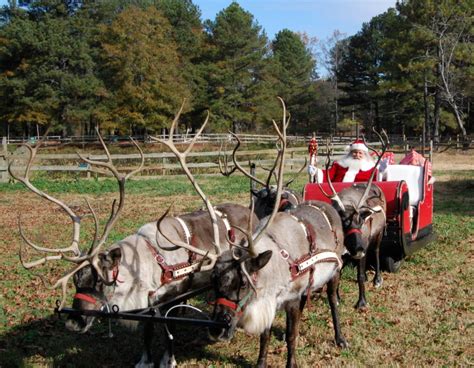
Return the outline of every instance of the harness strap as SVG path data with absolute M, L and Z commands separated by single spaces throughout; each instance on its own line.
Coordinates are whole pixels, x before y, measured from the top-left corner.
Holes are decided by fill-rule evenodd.
M 123 283 L 124 281 L 119 279 L 118 276 L 119 278 L 119 269 L 117 264 L 113 269 L 112 271 L 112 275 L 114 282 Z
M 291 204 L 291 202 L 287 199 L 281 199 L 279 205 L 278 209 L 281 211 L 282 210 L 289 204 Z
M 299 202 L 299 201 L 296 195 L 293 193 L 289 191 L 286 191 L 287 194 L 292 196 L 293 197 L 296 204 L 300 203 Z
M 187 244 L 191 244 L 191 240 L 192 236 L 190 231 L 188 227 L 182 218 L 176 216 L 175 218 L 181 226 L 184 232 L 185 236 L 185 241 Z
M 254 292 L 255 291 L 251 290 L 237 303 L 236 303 L 226 298 L 217 298 L 214 304 L 217 305 L 222 305 L 227 307 L 236 312 L 236 315 L 241 315 Z
M 228 234 L 229 238 L 231 242 L 235 242 L 235 232 L 233 228 L 231 226 L 226 214 L 214 208 L 214 210 L 217 216 L 219 216 L 222 220 L 224 224 Z
M 79 299 L 95 305 L 96 303 L 97 305 L 97 299 L 96 299 L 92 296 L 86 294 L 80 293 L 76 293 L 73 298 L 75 299 Z
M 183 262 L 172 265 L 167 264 L 163 255 L 158 252 L 151 242 L 147 238 L 143 236 L 148 248 L 152 254 L 155 260 L 162 269 L 161 281 L 162 285 L 169 283 L 176 280 L 181 279 L 188 275 L 192 273 L 199 268 L 200 262 L 193 263 L 189 262 Z
M 326 213 L 322 210 L 316 206 L 315 206 L 311 204 L 304 204 L 315 209 L 319 211 L 323 217 L 327 222 L 332 232 L 333 228 L 332 225 Z

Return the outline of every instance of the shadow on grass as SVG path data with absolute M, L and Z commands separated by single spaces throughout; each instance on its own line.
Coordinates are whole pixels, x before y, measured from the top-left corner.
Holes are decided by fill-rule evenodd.
M 449 214 L 454 213 L 461 216 L 474 214 L 474 198 L 472 194 L 474 190 L 474 180 L 464 179 L 452 180 L 440 182 L 436 182 L 434 186 L 434 202 L 435 200 L 434 209 L 435 213 L 444 214 Z
M 56 315 L 47 318 L 20 325 L 11 329 L 9 333 L 0 336 L 0 367 L 48 366 L 55 367 L 131 367 L 140 360 L 143 344 L 143 331 L 141 327 L 133 333 L 118 324 L 112 323 L 113 338 L 108 337 L 108 322 L 104 320 L 94 325 L 87 334 L 77 334 L 69 331 L 64 327 L 65 317 L 59 319 Z M 251 367 L 251 363 L 241 356 L 227 356 L 218 353 L 218 348 L 212 346 L 207 338 L 206 330 L 193 327 L 184 327 L 175 333 L 175 354 L 178 366 L 190 360 L 217 362 L 225 362 L 232 366 Z M 156 323 L 154 342 L 152 352 L 156 367 L 166 347 L 164 328 Z

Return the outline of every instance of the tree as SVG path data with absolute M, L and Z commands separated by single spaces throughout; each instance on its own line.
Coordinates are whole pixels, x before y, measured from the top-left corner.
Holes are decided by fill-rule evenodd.
M 141 9 L 134 6 L 129 6 L 115 18 L 111 25 L 101 27 L 102 69 L 102 77 L 107 88 L 106 104 L 108 108 L 109 114 L 103 114 L 103 126 L 111 128 L 119 128 L 125 131 L 136 128 L 155 130 L 161 127 L 169 125 L 169 120 L 175 113 L 182 100 L 190 95 L 189 89 L 184 81 L 179 69 L 179 57 L 176 45 L 171 37 L 172 29 L 167 19 L 155 8 Z
M 273 58 L 272 56 L 274 78 L 276 82 L 275 88 L 279 96 L 283 97 L 286 101 L 288 110 L 292 113 L 292 129 L 297 130 L 304 121 L 308 119 L 308 109 L 307 104 L 311 102 L 312 81 L 315 75 L 315 69 L 316 63 L 309 49 L 308 49 L 299 35 L 287 29 L 278 32 L 272 43 Z
M 339 108 L 338 104 L 339 92 L 337 75 L 341 64 L 341 55 L 346 52 L 347 44 L 347 39 L 345 39 L 346 35 L 338 30 L 335 30 L 331 36 L 327 38 L 324 44 L 321 45 L 321 49 L 323 56 L 323 64 L 326 68 L 328 72 L 328 79 L 332 82 L 334 90 L 334 98 L 335 111 L 334 118 L 334 133 L 337 129 L 337 125 L 339 121 Z
M 471 100 L 472 72 L 473 57 L 472 46 L 472 7 L 469 2 L 428 0 L 411 0 L 398 3 L 399 15 L 410 25 L 407 37 L 409 48 L 405 53 L 410 55 L 409 60 L 401 58 L 399 62 L 404 69 L 422 73 L 425 102 L 425 123 L 429 128 L 428 116 L 433 122 L 434 139 L 439 140 L 439 126 L 442 106 L 449 108 L 454 115 L 459 129 L 465 138 L 467 133 L 464 124 L 467 102 Z M 428 100 L 433 97 L 433 116 L 428 109 Z
M 357 110 L 358 117 L 364 120 L 365 125 L 374 126 L 378 129 L 392 125 L 390 121 L 393 99 L 399 97 L 390 84 L 390 61 L 392 57 L 392 51 L 386 44 L 387 37 L 399 33 L 397 14 L 394 9 L 390 9 L 385 13 L 372 18 L 370 22 L 364 24 L 361 31 L 349 38 L 347 47 L 342 47 L 341 62 L 336 75 L 341 89 L 346 93 L 340 100 L 342 105 Z
M 90 34 L 90 24 L 86 19 L 75 16 L 60 16 L 56 13 L 39 13 L 34 9 L 15 9 L 12 17 L 0 30 L 0 118 L 12 124 L 41 125 L 52 125 L 56 131 L 60 130 L 63 134 L 81 131 L 83 125 L 89 121 L 97 94 L 101 84 L 96 76 Z
M 206 21 L 206 31 L 208 35 L 208 51 L 206 55 L 207 62 L 204 68 L 208 94 L 207 96 L 215 124 L 220 129 L 231 127 L 235 131 L 247 127 L 256 127 L 264 120 L 268 112 L 267 105 L 277 106 L 275 94 L 269 91 L 269 86 L 265 62 L 268 51 L 266 35 L 261 31 L 261 27 L 254 21 L 252 14 L 242 9 L 237 3 L 233 2 L 225 9 L 218 13 L 214 21 Z

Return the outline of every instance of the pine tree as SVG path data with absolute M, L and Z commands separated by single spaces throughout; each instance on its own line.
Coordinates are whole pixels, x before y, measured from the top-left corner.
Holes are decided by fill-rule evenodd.
M 103 26 L 101 34 L 102 60 L 102 76 L 108 92 L 106 103 L 109 113 L 103 115 L 102 126 L 110 128 L 118 128 L 122 131 L 130 131 L 136 128 L 154 130 L 164 126 L 168 126 L 170 119 L 175 113 L 184 98 L 190 95 L 189 89 L 184 81 L 179 68 L 179 58 L 177 47 L 172 38 L 172 29 L 167 19 L 155 8 L 141 9 L 134 6 L 130 6 L 120 13 L 109 26 Z
M 233 2 L 225 9 L 218 13 L 215 20 L 206 22 L 206 30 L 209 36 L 208 42 L 209 48 L 206 56 L 208 62 L 203 69 L 203 74 L 206 78 L 209 104 L 213 117 L 214 125 L 221 129 L 231 128 L 235 131 L 245 128 L 256 128 L 264 121 L 268 124 L 268 105 L 277 106 L 276 94 L 271 92 L 270 86 L 267 82 L 266 59 L 268 52 L 267 37 L 250 13 L 242 9 L 237 3 Z
M 310 51 L 306 46 L 301 38 L 301 36 L 287 29 L 278 32 L 272 43 L 273 59 L 272 57 L 274 78 L 276 82 L 275 86 L 277 93 L 286 101 L 287 107 L 292 115 L 292 129 L 297 130 L 308 120 L 308 106 L 312 101 L 312 81 L 315 74 L 315 61 Z

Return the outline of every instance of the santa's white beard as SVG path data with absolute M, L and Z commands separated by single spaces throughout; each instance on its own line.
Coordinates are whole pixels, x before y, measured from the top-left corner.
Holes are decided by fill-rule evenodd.
M 343 182 L 352 182 L 355 180 L 355 176 L 361 171 L 367 171 L 373 168 L 375 165 L 371 157 L 359 160 L 355 159 L 351 156 L 346 156 L 337 163 L 343 167 L 348 169 L 343 179 Z

